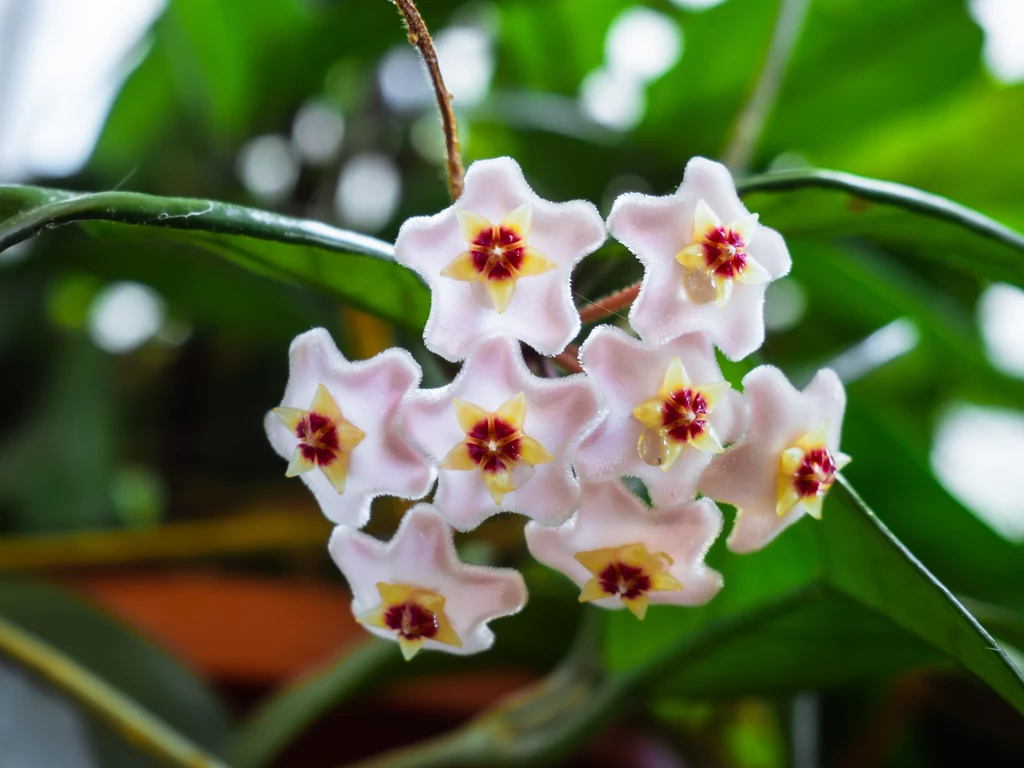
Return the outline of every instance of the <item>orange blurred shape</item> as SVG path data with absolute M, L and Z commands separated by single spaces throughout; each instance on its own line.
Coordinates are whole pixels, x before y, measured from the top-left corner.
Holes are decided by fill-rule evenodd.
M 366 635 L 351 616 L 349 595 L 343 588 L 309 581 L 286 581 L 190 572 L 129 574 L 113 575 L 80 575 L 67 585 L 159 643 L 205 675 L 225 681 L 252 684 L 276 683 L 297 675 L 332 658 L 347 642 Z

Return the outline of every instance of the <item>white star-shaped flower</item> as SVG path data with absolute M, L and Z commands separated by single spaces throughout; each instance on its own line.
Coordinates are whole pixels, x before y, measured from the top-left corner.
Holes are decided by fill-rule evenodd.
M 765 335 L 763 308 L 766 283 L 788 274 L 792 262 L 782 236 L 757 222 L 757 214 L 750 214 L 739 199 L 729 171 L 721 164 L 699 157 L 688 162 L 682 183 L 674 194 L 658 197 L 631 192 L 617 197 L 608 220 L 608 228 L 645 266 L 640 292 L 630 309 L 629 322 L 645 341 L 659 344 L 685 333 L 703 330 L 732 361 L 744 358 L 762 345 Z
M 602 399 L 602 413 L 575 450 L 574 467 L 584 480 L 599 481 L 626 475 L 640 478 L 646 485 L 655 506 L 671 506 L 693 499 L 700 475 L 723 446 L 741 437 L 746 422 L 742 395 L 730 389 L 719 368 L 709 339 L 702 333 L 688 334 L 661 345 L 646 344 L 607 324 L 594 329 L 580 350 L 580 359 L 586 373 L 591 377 Z
M 749 432 L 744 440 L 713 460 L 700 481 L 700 492 L 712 498 L 737 507 L 737 519 L 726 543 L 733 552 L 744 553 L 758 551 L 806 513 L 820 519 L 823 499 L 834 482 L 836 472 L 849 462 L 849 457 L 839 451 L 842 421 L 846 402 L 845 391 L 837 375 L 829 369 L 820 370 L 804 391 L 797 391 L 778 368 L 763 365 L 749 372 L 742 382 L 750 413 Z
M 519 339 L 545 355 L 559 354 L 580 330 L 581 322 L 572 299 L 570 284 L 572 269 L 583 257 L 597 249 L 606 239 L 604 224 L 594 204 L 583 201 L 556 203 L 539 198 L 527 183 L 518 164 L 507 157 L 474 162 L 466 173 L 464 191 L 455 204 L 434 216 L 409 218 L 401 227 L 395 245 L 396 260 L 420 273 L 432 291 L 431 311 L 423 334 L 427 348 L 452 362 L 464 359 L 478 342 L 498 335 Z
M 405 410 L 405 427 L 415 442 L 442 467 L 434 503 L 449 522 L 460 530 L 469 530 L 500 511 L 519 512 L 547 524 L 560 524 L 576 510 L 580 488 L 571 468 L 571 451 L 581 430 L 597 413 L 597 396 L 589 379 L 582 374 L 555 379 L 540 378 L 528 372 L 517 343 L 508 338 L 493 338 L 476 347 L 453 382 L 444 388 L 418 391 L 409 397 Z
M 405 657 L 410 660 L 422 647 L 461 655 L 477 653 L 492 647 L 494 636 L 487 624 L 492 619 L 517 613 L 526 604 L 527 592 L 521 575 L 516 570 L 463 564 L 457 557 L 451 530 L 431 504 L 418 504 L 407 512 L 392 540 L 386 544 L 364 533 L 340 526 L 335 529 L 329 544 L 330 554 L 347 580 L 353 595 L 352 610 L 358 621 L 375 635 L 398 642 Z
M 571 520 L 556 529 L 530 522 L 525 531 L 529 551 L 538 561 L 565 574 L 581 588 L 580 602 L 594 601 L 599 607 L 614 609 L 627 607 L 642 620 L 649 603 L 694 606 L 708 602 L 722 586 L 721 575 L 704 564 L 704 557 L 723 526 L 722 514 L 709 498 L 674 507 L 649 509 L 619 481 L 601 483 L 583 483 L 580 508 Z
M 378 495 L 391 495 L 409 499 L 421 498 L 430 488 L 436 475 L 430 462 L 409 444 L 400 427 L 400 405 L 404 397 L 419 384 L 422 372 L 407 350 L 391 348 L 366 361 L 348 361 L 337 348 L 327 331 L 319 327 L 296 337 L 290 348 L 290 374 L 281 406 L 268 413 L 264 422 L 271 445 L 279 455 L 290 460 L 287 476 L 299 475 L 312 491 L 326 517 L 337 524 L 360 528 L 369 520 L 371 500 Z

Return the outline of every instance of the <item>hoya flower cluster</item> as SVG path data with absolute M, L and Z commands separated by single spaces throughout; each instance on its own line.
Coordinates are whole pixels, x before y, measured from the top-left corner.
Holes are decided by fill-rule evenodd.
M 467 171 L 463 195 L 445 212 L 405 222 L 395 244 L 396 260 L 419 273 L 433 293 L 424 338 L 427 349 L 463 367 L 448 387 L 420 389 L 421 370 L 407 351 L 391 348 L 366 361 L 347 361 L 322 328 L 299 335 L 290 348 L 291 373 L 282 404 L 266 416 L 271 445 L 288 462 L 286 475 L 302 477 L 336 528 L 329 550 L 351 586 L 355 616 L 372 633 L 395 640 L 408 659 L 425 647 L 463 655 L 484 650 L 494 642 L 488 621 L 520 611 L 528 596 L 518 571 L 461 564 L 453 544 L 453 529 L 466 532 L 500 511 L 526 515 L 525 542 L 535 559 L 563 573 L 580 587 L 579 600 L 605 608 L 627 608 L 642 620 L 651 602 L 690 606 L 706 603 L 722 588 L 722 577 L 704 564 L 704 556 L 724 525 L 717 501 L 735 505 L 738 514 L 726 544 L 736 553 L 759 550 L 804 514 L 821 517 L 823 499 L 848 458 L 838 451 L 846 395 L 835 373 L 824 369 L 800 392 L 773 366 L 754 367 L 742 380 L 742 393 L 723 377 L 714 350 L 740 361 L 762 345 L 765 286 L 789 272 L 791 260 L 782 238 L 745 209 L 724 166 L 698 157 L 689 163 L 680 189 L 664 198 L 628 193 L 616 200 L 606 225 L 590 202 L 546 202 L 532 191 L 514 160 L 502 158 L 478 162 Z M 626 329 L 604 324 L 593 329 L 579 351 L 580 374 L 539 377 L 524 362 L 521 343 L 546 356 L 562 354 L 582 329 L 570 286 L 573 267 L 604 242 L 609 232 L 632 251 L 644 266 L 644 277 Z M 387 545 L 359 531 L 368 520 L 372 498 L 388 495 L 416 501 L 433 490 L 432 502 L 413 505 Z M 639 478 L 649 491 L 653 509 L 628 490 L 623 477 Z

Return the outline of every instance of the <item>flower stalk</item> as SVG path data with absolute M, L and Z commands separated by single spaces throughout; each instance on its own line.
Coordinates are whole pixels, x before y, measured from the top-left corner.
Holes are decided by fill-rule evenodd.
M 630 306 L 636 298 L 639 292 L 641 283 L 637 282 L 611 294 L 595 302 L 588 302 L 587 306 L 581 308 L 579 312 L 582 324 L 586 325 L 595 322 Z
M 456 119 L 451 104 L 452 96 L 448 91 L 443 81 L 436 50 L 425 23 L 412 0 L 393 0 L 407 24 L 409 43 L 418 49 L 427 68 L 436 97 L 441 117 L 446 149 L 448 186 L 451 199 L 454 201 L 462 195 L 464 172 L 461 160 Z

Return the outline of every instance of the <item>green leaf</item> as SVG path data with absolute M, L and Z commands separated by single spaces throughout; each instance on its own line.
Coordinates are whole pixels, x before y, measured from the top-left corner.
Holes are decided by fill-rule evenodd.
M 813 155 L 821 148 L 834 148 L 878 126 L 891 126 L 896 120 L 937 101 L 980 74 L 982 34 L 961 0 L 864 0 L 854 3 L 837 0 L 815 0 L 765 135 L 763 156 L 770 158 L 787 150 Z
M 939 196 L 899 184 L 828 170 L 800 170 L 756 176 L 742 181 L 737 186 L 750 209 L 759 213 L 762 221 L 787 237 L 799 236 L 830 237 L 861 235 L 869 238 L 891 251 L 936 261 L 982 277 L 1002 279 L 1024 286 L 1024 236 L 976 211 Z
M 56 588 L 34 582 L 6 579 L 0 581 L 0 614 L 5 620 L 49 645 L 129 698 L 194 742 L 211 751 L 219 750 L 226 728 L 226 717 L 214 695 L 196 678 L 164 653 L 103 614 Z
M 186 198 L 167 198 L 128 192 L 79 194 L 33 187 L 0 186 L 0 251 L 45 229 L 72 222 L 103 221 L 100 234 L 129 225 L 155 227 L 163 236 L 209 251 L 263 275 L 317 287 L 340 299 L 416 332 L 422 328 L 429 310 L 429 293 L 414 274 L 394 262 L 391 246 L 377 239 L 310 220 L 300 219 L 230 204 Z
M 885 675 L 905 667 L 953 660 L 977 676 L 1024 713 L 1024 679 L 984 629 L 886 528 L 843 480 L 843 486 L 833 490 L 822 521 L 803 520 L 760 553 L 741 556 L 726 554 L 720 545 L 711 561 L 724 575 L 726 587 L 708 605 L 694 609 L 654 606 L 642 624 L 624 610 L 609 615 L 606 657 L 615 671 L 646 669 L 656 685 L 691 694 L 714 695 L 786 690 L 857 683 L 867 676 Z
M 956 90 L 927 110 L 921 110 L 895 123 L 888 121 L 850 143 L 822 149 L 813 156 L 817 164 L 827 167 L 837 166 L 862 175 L 888 178 L 945 195 L 985 212 L 1016 228 L 1024 228 L 1024 212 L 1019 201 L 1020 180 L 1024 174 L 1024 153 L 1020 152 L 1019 127 L 1024 120 L 1024 83 L 1006 87 L 987 78 L 980 78 L 969 88 Z
M 836 351 L 836 335 L 850 331 L 861 337 L 898 318 L 911 318 L 919 332 L 918 344 L 910 353 L 848 386 L 848 405 L 843 434 L 845 450 L 857 458 L 845 473 L 857 487 L 885 489 L 873 497 L 873 506 L 893 532 L 952 590 L 985 600 L 1024 607 L 1024 585 L 1016 578 L 1024 547 L 1004 539 L 949 495 L 937 482 L 929 466 L 930 438 L 935 417 L 952 398 L 1013 407 L 1024 401 L 1024 383 L 995 372 L 985 357 L 973 318 L 950 297 L 911 272 L 892 255 L 793 239 L 789 244 L 794 255 L 794 278 L 806 288 L 809 299 L 808 316 L 815 320 L 772 342 L 773 359 L 796 379 L 809 378 L 814 369 L 807 366 L 808 344 L 825 348 L 815 364 Z M 927 510 L 927 525 L 921 525 L 921 510 Z

